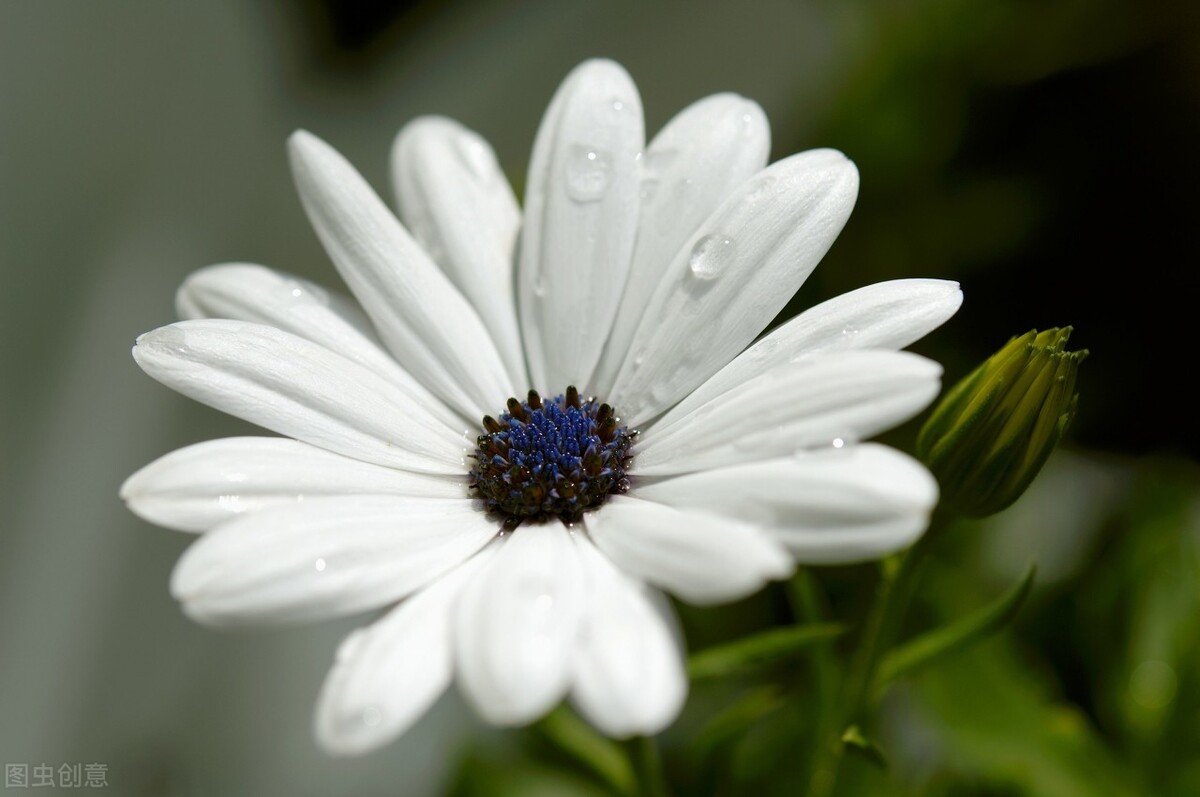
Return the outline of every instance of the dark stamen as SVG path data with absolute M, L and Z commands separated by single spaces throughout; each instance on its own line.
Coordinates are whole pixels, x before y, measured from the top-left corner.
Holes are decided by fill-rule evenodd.
M 529 391 L 526 403 L 510 397 L 506 411 L 498 420 L 487 415 L 483 420 L 484 435 L 479 436 L 468 483 L 483 498 L 488 509 L 505 516 L 505 528 L 511 530 L 525 520 L 542 521 L 555 516 L 569 523 L 578 520 L 584 512 L 602 504 L 610 494 L 629 490 L 627 474 L 635 432 L 619 426 L 611 405 L 581 399 L 573 385 L 563 394 L 545 402 L 536 391 Z
M 509 398 L 507 402 L 508 414 L 514 418 L 522 422 L 526 422 L 528 417 L 521 403 L 515 398 Z

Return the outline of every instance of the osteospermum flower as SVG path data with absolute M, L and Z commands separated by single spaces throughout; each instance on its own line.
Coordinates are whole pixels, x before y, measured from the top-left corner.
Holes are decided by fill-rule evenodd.
M 687 693 L 680 645 L 662 589 L 699 605 L 736 599 L 792 572 L 796 563 L 838 563 L 877 557 L 910 544 L 923 530 L 937 494 L 932 478 L 915 460 L 884 446 L 859 442 L 920 412 L 939 390 L 939 366 L 900 349 L 943 322 L 961 303 L 956 283 L 911 279 L 874 285 L 818 305 L 746 348 L 793 295 L 839 233 L 857 196 L 855 165 L 833 149 L 803 152 L 767 166 L 769 127 L 758 105 L 732 94 L 713 95 L 685 109 L 646 145 L 638 92 L 617 64 L 592 60 L 572 72 L 552 100 L 534 144 L 523 213 L 484 140 L 446 118 L 418 118 L 399 134 L 392 155 L 399 221 L 341 155 L 307 132 L 292 135 L 289 154 L 304 208 L 358 304 L 296 277 L 247 263 L 211 266 L 189 277 L 176 296 L 182 321 L 140 336 L 133 357 L 147 373 L 175 390 L 284 436 L 217 439 L 170 453 L 129 478 L 121 492 L 133 511 L 154 523 L 202 535 L 179 560 L 170 587 L 191 618 L 217 625 L 312 620 L 377 608 L 386 612 L 343 642 L 318 701 L 317 739 L 331 753 L 356 754 L 386 743 L 415 722 L 454 679 L 485 719 L 504 726 L 530 722 L 567 696 L 592 723 L 613 736 L 656 733 L 676 717 Z

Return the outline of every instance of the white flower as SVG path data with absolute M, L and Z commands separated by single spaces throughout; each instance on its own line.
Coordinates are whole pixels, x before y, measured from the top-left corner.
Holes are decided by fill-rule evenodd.
M 946 320 L 962 301 L 956 283 L 910 279 L 866 287 L 815 307 L 746 348 L 793 295 L 841 230 L 857 195 L 857 169 L 836 150 L 805 151 L 767 167 L 769 127 L 759 106 L 734 94 L 715 95 L 688 107 L 645 145 L 639 94 L 622 67 L 593 60 L 571 72 L 545 114 L 532 154 L 523 215 L 486 142 L 448 119 L 419 118 L 399 133 L 393 153 L 393 175 L 404 227 L 341 155 L 307 132 L 293 134 L 289 148 L 298 189 L 313 225 L 359 305 L 300 279 L 256 265 L 218 264 L 190 276 L 176 298 L 183 321 L 140 336 L 133 356 L 148 374 L 181 393 L 284 436 L 213 440 L 170 453 L 129 478 L 121 492 L 133 511 L 151 522 L 204 535 L 181 557 L 170 586 L 190 617 L 214 625 L 306 620 L 389 607 L 380 619 L 345 640 L 319 699 L 315 734 L 330 753 L 356 755 L 384 744 L 413 724 L 453 679 L 486 720 L 503 725 L 527 724 L 567 696 L 590 721 L 610 735 L 654 734 L 675 719 L 687 692 L 680 645 L 662 589 L 700 605 L 743 597 L 802 563 L 838 563 L 876 557 L 909 545 L 923 530 L 937 494 L 933 480 L 914 459 L 865 439 L 920 412 L 939 390 L 939 366 L 899 350 Z M 605 488 L 571 525 L 535 514 L 510 532 L 502 513 L 487 513 L 477 495 L 515 478 L 517 454 L 467 483 L 482 419 L 533 387 L 549 398 L 572 385 L 611 404 L 637 439 L 613 437 L 627 447 L 580 468 L 560 496 Z M 595 435 L 599 401 L 575 411 L 572 423 Z M 521 481 L 518 499 L 537 502 L 545 491 Z M 505 416 L 495 428 L 519 428 Z

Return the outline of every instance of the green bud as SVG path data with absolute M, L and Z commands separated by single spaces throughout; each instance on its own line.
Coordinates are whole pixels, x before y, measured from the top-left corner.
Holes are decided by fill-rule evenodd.
M 917 437 L 917 454 L 938 478 L 944 502 L 966 516 L 981 517 L 1003 510 L 1024 493 L 1075 417 L 1078 396 L 1074 389 L 1079 365 L 1088 354 L 1087 350 L 1064 352 L 1072 327 L 1049 329 L 1040 333 L 1034 330 L 1015 338 L 947 392 Z

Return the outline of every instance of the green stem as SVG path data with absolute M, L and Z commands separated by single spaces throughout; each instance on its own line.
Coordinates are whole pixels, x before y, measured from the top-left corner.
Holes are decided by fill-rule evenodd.
M 636 779 L 637 797 L 669 797 L 670 793 L 656 740 L 652 737 L 638 736 L 630 739 L 627 743 L 627 749 Z
M 810 649 L 809 658 L 812 669 L 813 685 L 814 736 L 821 743 L 812 746 L 809 764 L 814 777 L 827 753 L 825 741 L 835 736 L 836 732 L 834 713 L 836 709 L 835 700 L 839 691 L 837 663 L 831 643 L 819 643 Z M 811 569 L 806 568 L 798 571 L 789 584 L 789 596 L 797 623 L 811 624 L 823 622 L 826 613 L 823 599 L 819 592 L 819 585 Z
M 798 621 L 804 624 L 819 625 L 826 619 L 823 601 L 818 592 L 819 588 L 815 577 L 809 569 L 801 569 L 790 582 L 790 595 L 794 611 Z M 836 663 L 830 641 L 813 645 L 810 654 L 812 661 L 818 703 L 823 704 L 827 703 L 837 676 Z
M 858 658 L 851 670 L 849 698 L 847 705 L 847 724 L 863 719 L 860 715 L 867 705 L 870 695 L 870 689 L 882 654 L 892 647 L 912 600 L 926 557 L 932 535 L 926 534 L 904 555 L 891 579 L 883 583 L 883 592 L 873 612 L 872 624 L 868 626 L 868 636 L 858 650 Z
M 870 689 L 882 654 L 891 647 L 910 604 L 928 550 L 935 535 L 932 528 L 903 555 L 898 566 L 892 571 L 885 570 L 877 589 L 877 596 L 869 614 L 863 634 L 852 660 L 841 707 L 833 733 L 826 735 L 824 744 L 819 745 L 817 758 L 812 771 L 809 793 L 811 797 L 828 797 L 833 794 L 845 747 L 840 737 L 842 729 L 860 721 L 868 702 Z
M 530 728 L 536 737 L 554 747 L 559 753 L 568 757 L 577 765 L 604 783 L 611 792 L 630 797 L 636 793 L 635 772 L 626 750 L 608 738 L 601 736 L 565 705 L 561 705 Z

